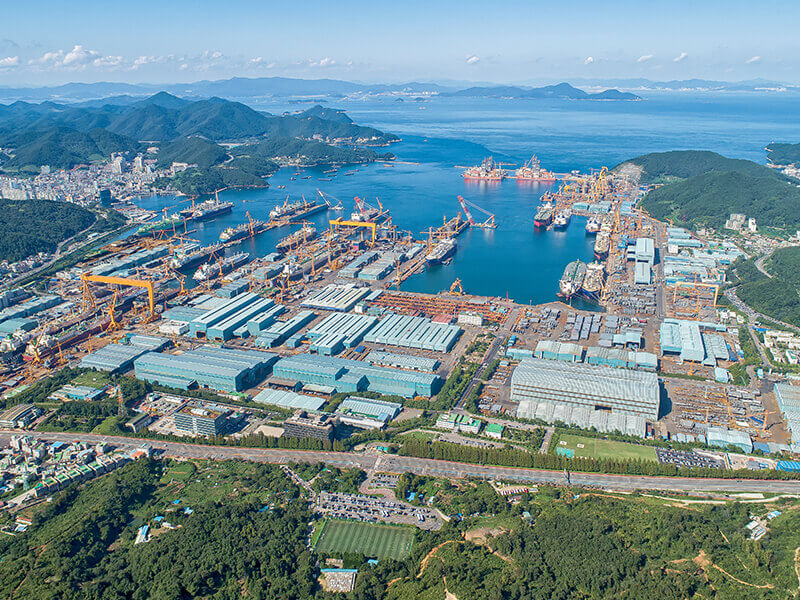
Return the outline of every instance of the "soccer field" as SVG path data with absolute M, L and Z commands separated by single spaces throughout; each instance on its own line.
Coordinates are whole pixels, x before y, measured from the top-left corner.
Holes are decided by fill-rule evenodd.
M 561 434 L 555 447 L 573 451 L 575 457 L 622 459 L 641 459 L 657 461 L 657 456 L 653 447 L 645 446 L 623 442 L 614 441 L 568 434 Z
M 322 530 L 315 544 L 315 549 L 321 552 L 349 552 L 360 553 L 369 557 L 403 559 L 409 554 L 413 538 L 413 530 L 404 527 L 335 520 L 328 520 L 324 522 Z

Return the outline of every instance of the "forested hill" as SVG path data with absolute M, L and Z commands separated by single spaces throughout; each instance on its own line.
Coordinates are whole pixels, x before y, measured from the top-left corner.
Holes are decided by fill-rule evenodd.
M 253 143 L 268 142 L 272 147 L 286 149 L 298 139 L 311 142 L 311 162 L 361 162 L 376 158 L 374 153 L 336 150 L 333 146 L 349 147 L 383 147 L 399 139 L 394 135 L 356 124 L 342 111 L 315 106 L 303 112 L 274 115 L 257 111 L 241 103 L 218 98 L 190 101 L 162 92 L 144 100 L 120 105 L 109 103 L 102 106 L 71 106 L 48 102 L 33 104 L 21 102 L 0 106 L 0 146 L 8 150 L 7 155 L 0 154 L 0 168 L 8 172 L 36 173 L 42 165 L 65 168 L 109 157 L 112 152 L 139 152 L 145 144 L 167 147 L 169 162 L 185 162 L 207 168 L 219 162 L 221 149 L 216 143 L 226 141 Z M 237 172 L 227 174 L 231 182 L 249 178 Z M 261 168 L 250 174 L 260 177 L 271 172 L 269 168 Z M 167 160 L 160 156 L 161 165 Z
M 649 192 L 640 205 L 658 220 L 672 220 L 674 224 L 693 228 L 703 226 L 721 230 L 730 213 L 741 213 L 756 218 L 759 225 L 779 229 L 792 234 L 800 225 L 800 189 L 779 172 L 751 161 L 729 158 L 708 151 L 674 151 L 640 156 L 620 164 L 612 169 L 617 173 L 638 174 L 643 184 L 663 184 Z
M 643 184 L 664 183 L 682 179 L 686 179 L 712 172 L 735 172 L 754 177 L 769 177 L 782 178 L 778 172 L 753 162 L 746 160 L 728 158 L 712 151 L 687 150 L 645 154 L 628 160 L 614 167 L 613 171 L 619 173 L 625 168 L 636 167 L 641 173 L 639 182 Z
M 43 200 L 33 200 L 17 201 L 2 199 L 0 203 L 0 260 L 8 260 L 14 262 L 39 252 L 54 252 L 60 242 L 73 236 L 91 226 L 97 220 L 94 213 L 72 203 Z
M 795 164 L 800 164 L 800 144 L 784 143 L 771 143 L 766 147 L 768 154 L 768 158 L 771 164 L 785 166 Z

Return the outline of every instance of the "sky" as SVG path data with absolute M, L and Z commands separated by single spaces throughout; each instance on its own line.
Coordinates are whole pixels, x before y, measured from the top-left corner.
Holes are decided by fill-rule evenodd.
M 70 82 L 114 81 L 164 83 L 227 78 L 277 76 L 342 79 L 366 82 L 439 81 L 518 83 L 554 82 L 566 79 L 643 78 L 662 80 L 698 78 L 732 81 L 762 78 L 795 83 L 800 81 L 800 3 L 795 0 L 694 0 L 592 0 L 539 1 L 361 0 L 278 2 L 271 1 L 139 0 L 127 3 L 87 0 L 7 0 L 0 16 L 0 85 L 54 85 Z

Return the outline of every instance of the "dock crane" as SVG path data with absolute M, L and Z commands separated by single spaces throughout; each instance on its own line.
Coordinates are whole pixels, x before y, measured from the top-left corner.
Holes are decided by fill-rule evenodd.
M 458 200 L 470 226 L 488 229 L 496 229 L 495 215 L 473 203 L 466 200 L 461 196 L 459 194 Z M 476 222 L 468 208 L 468 205 L 488 216 L 487 220 L 483 222 Z

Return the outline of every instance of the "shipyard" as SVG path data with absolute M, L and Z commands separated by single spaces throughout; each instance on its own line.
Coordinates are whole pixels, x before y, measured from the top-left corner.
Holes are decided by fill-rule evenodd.
M 435 414 L 473 421 L 467 430 L 479 434 L 498 422 L 509 433 L 532 422 L 549 429 L 562 423 L 586 430 L 625 434 L 633 444 L 656 440 L 693 444 L 721 464 L 748 464 L 714 449 L 734 445 L 747 453 L 758 447 L 766 454 L 796 451 L 791 428 L 770 385 L 754 372 L 748 386 L 733 381 L 731 366 L 742 362 L 741 315 L 716 306 L 726 267 L 744 252 L 730 242 L 708 239 L 651 218 L 638 204 L 649 189 L 606 169 L 558 174 L 545 170 L 535 156 L 515 172 L 517 181 L 540 181 L 547 185 L 532 213 L 520 216 L 531 236 L 581 235 L 590 251 L 566 263 L 547 303 L 526 305 L 501 295 L 472 295 L 458 277 L 437 294 L 405 291 L 406 281 L 448 266 L 460 255 L 459 239 L 467 230 L 492 235 L 505 227 L 488 208 L 468 199 L 468 189 L 452 201 L 456 213 L 416 234 L 395 220 L 389 205 L 355 196 L 349 204 L 318 190 L 313 200 L 288 196 L 263 215 L 250 205 L 242 207 L 246 219 L 225 228 L 207 245 L 192 237 L 198 220 L 210 223 L 228 213 L 236 202 L 216 196 L 139 227 L 136 234 L 104 246 L 91 258 L 51 278 L 41 294 L 10 290 L 0 325 L 22 327 L 4 343 L 5 356 L 22 358 L 5 376 L 6 395 L 16 393 L 66 367 L 135 378 L 168 391 L 177 403 L 164 413 L 146 402 L 133 408 L 144 417 L 131 427 L 178 435 L 244 435 L 276 423 L 270 408 L 304 412 L 297 425 L 278 426 L 283 435 L 305 435 L 317 430 L 330 440 L 364 426 L 383 428 L 389 421 L 369 416 L 370 410 L 329 415 L 323 410 L 331 396 L 368 394 L 397 406 L 388 419 L 417 414 L 429 404 Z M 464 180 L 483 179 L 503 187 L 512 176 L 489 157 L 481 165 L 464 169 Z M 192 403 L 180 394 L 202 389 L 221 395 L 217 403 Z M 581 382 L 605 379 L 608 390 L 580 399 Z M 266 234 L 277 236 L 270 252 L 252 252 L 252 241 Z M 252 409 L 234 406 L 218 412 L 224 398 L 234 398 Z M 471 445 L 468 439 L 449 433 L 448 443 Z M 702 261 L 705 275 L 698 280 L 694 266 Z M 558 445 L 541 451 L 560 453 Z

